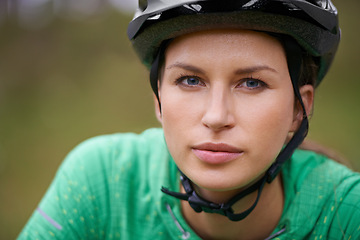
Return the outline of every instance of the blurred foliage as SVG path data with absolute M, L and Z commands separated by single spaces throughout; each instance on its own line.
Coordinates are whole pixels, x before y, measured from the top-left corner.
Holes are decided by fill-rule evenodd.
M 154 115 L 152 96 L 149 86 L 147 72 L 136 58 L 125 33 L 127 24 L 132 17 L 114 11 L 110 11 L 79 21 L 57 19 L 45 28 L 30 31 L 20 28 L 15 21 L 8 20 L 0 26 L 0 221 L 0 239 L 12 239 L 16 237 L 49 185 L 59 165 L 67 153 L 77 144 L 85 139 L 96 135 L 124 131 L 140 132 L 148 127 L 159 126 Z M 360 61 L 360 48 L 358 44 L 359 30 L 358 25 L 360 18 L 357 12 L 360 6 L 360 2 L 349 0 L 334 0 L 339 10 L 343 36 L 338 55 L 329 74 L 317 91 L 315 111 L 311 121 L 310 137 L 340 152 L 353 163 L 355 169 L 360 170 L 360 161 L 358 157 L 357 148 L 360 141 L 360 112 L 359 105 L 360 73 L 357 68 Z

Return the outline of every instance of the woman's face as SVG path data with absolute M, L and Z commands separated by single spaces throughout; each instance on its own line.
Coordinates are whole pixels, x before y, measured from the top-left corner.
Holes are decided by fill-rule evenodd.
M 180 170 L 186 175 L 198 186 L 205 189 L 219 191 L 232 190 L 244 187 L 264 173 L 272 163 L 281 149 L 289 132 L 294 131 L 298 123 L 294 109 L 294 94 L 289 74 L 284 50 L 278 41 L 266 34 L 252 31 L 238 30 L 211 30 L 185 35 L 174 40 L 167 49 L 165 57 L 165 63 L 159 92 L 162 112 L 158 114 L 163 127 L 166 141 L 170 152 Z

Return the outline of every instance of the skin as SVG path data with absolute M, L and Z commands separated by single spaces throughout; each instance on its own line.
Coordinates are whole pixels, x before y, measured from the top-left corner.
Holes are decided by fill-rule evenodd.
M 176 38 L 167 48 L 159 92 L 162 112 L 156 106 L 157 116 L 163 127 L 167 145 L 174 160 L 181 171 L 190 178 L 197 192 L 204 198 L 217 203 L 225 202 L 237 193 L 261 177 L 273 162 L 290 134 L 298 128 L 302 118 L 302 113 L 295 101 L 284 50 L 281 44 L 275 39 L 266 34 L 252 31 L 227 29 L 197 32 Z M 281 216 L 284 198 L 281 179 L 279 175 L 271 184 L 266 184 L 257 207 L 248 217 L 239 222 L 231 222 L 225 217 L 217 214 L 195 213 L 187 202 L 182 202 L 183 215 L 195 232 L 204 239 L 238 239 L 258 239 L 268 237 L 276 226 Z M 313 86 L 305 85 L 300 90 L 307 112 L 310 112 L 313 100 Z M 240 212 L 248 208 L 255 201 L 256 191 L 234 205 L 235 212 Z M 207 148 L 220 145 L 226 147 L 217 153 Z M 228 147 L 232 153 L 228 155 Z

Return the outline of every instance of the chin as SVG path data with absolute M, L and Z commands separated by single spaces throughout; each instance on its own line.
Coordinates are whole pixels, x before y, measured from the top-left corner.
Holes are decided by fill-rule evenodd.
M 190 171 L 185 170 L 184 174 L 199 188 L 209 191 L 219 192 L 234 191 L 239 191 L 244 189 L 256 181 L 263 176 L 263 172 L 267 169 L 258 169 L 258 171 L 253 171 L 244 169 L 239 172 L 239 167 L 235 168 L 234 166 L 228 166 L 228 168 L 200 169 L 187 169 Z
M 197 174 L 197 176 L 192 178 L 191 176 L 188 176 L 195 185 L 200 188 L 206 190 L 210 191 L 219 192 L 231 191 L 244 188 L 244 186 L 246 186 L 253 181 L 252 180 L 251 178 L 243 178 L 237 179 L 230 175 L 224 174 L 224 173 L 213 175 L 215 174 L 203 173 L 204 176 L 201 174 Z

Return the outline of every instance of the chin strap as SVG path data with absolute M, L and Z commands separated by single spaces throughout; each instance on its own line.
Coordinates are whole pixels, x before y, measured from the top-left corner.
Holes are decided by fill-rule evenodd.
M 233 221 L 239 221 L 243 219 L 249 215 L 255 207 L 259 199 L 266 180 L 265 176 L 260 179 L 248 188 L 236 195 L 226 203 L 219 204 L 208 201 L 202 198 L 197 194 L 193 188 L 190 180 L 180 171 L 181 174 L 180 179 L 186 193 L 180 193 L 171 191 L 164 187 L 162 187 L 161 191 L 169 195 L 182 200 L 188 201 L 190 205 L 195 211 L 199 213 L 203 211 L 209 213 L 215 213 L 223 215 L 227 217 Z M 257 198 L 250 208 L 238 214 L 234 213 L 232 206 L 234 204 L 241 199 L 256 190 L 258 190 Z
M 295 150 L 302 142 L 306 136 L 308 131 L 308 120 L 305 108 L 299 90 L 298 81 L 302 64 L 302 51 L 299 45 L 291 38 L 284 40 L 284 35 L 280 38 L 284 46 L 287 57 L 287 61 L 290 75 L 295 95 L 299 101 L 303 110 L 303 119 L 299 128 L 285 147 L 279 154 L 274 162 L 266 172 L 264 176 L 244 190 L 236 195 L 227 202 L 225 203 L 219 204 L 208 201 L 200 197 L 193 188 L 190 180 L 180 171 L 181 175 L 180 179 L 186 193 L 180 193 L 171 191 L 164 187 L 162 187 L 161 191 L 178 199 L 188 201 L 191 207 L 197 212 L 217 213 L 225 216 L 234 221 L 240 221 L 249 215 L 257 205 L 259 199 L 264 186 L 265 182 L 270 183 L 273 181 L 280 171 L 282 166 L 292 155 Z M 240 213 L 234 213 L 232 207 L 235 203 L 258 189 L 258 191 L 256 200 L 250 208 Z

